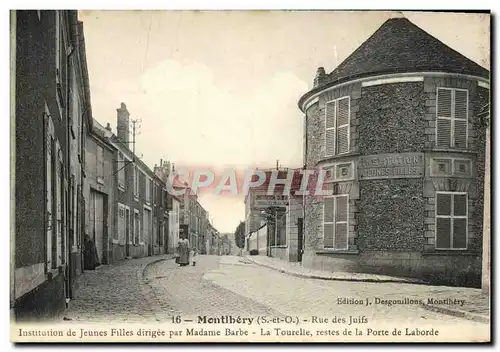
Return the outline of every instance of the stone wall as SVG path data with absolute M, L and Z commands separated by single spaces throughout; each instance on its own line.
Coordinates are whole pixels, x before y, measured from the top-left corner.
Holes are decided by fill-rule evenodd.
M 359 223 L 358 230 L 358 247 L 360 251 L 370 250 L 403 251 L 419 251 L 423 250 L 424 216 L 424 202 L 422 194 L 423 184 L 423 179 L 392 179 L 387 180 L 372 180 L 360 181 L 360 199 L 357 207 L 361 210 L 358 214 Z
M 359 148 L 361 155 L 369 155 L 383 153 L 394 153 L 422 151 L 425 145 L 424 132 L 427 126 L 427 122 L 424 118 L 426 111 L 426 96 L 421 82 L 405 83 L 389 84 L 367 87 L 363 87 L 359 107 L 359 115 L 361 122 L 358 127 L 359 131 Z
M 484 129 L 476 116 L 480 108 L 488 102 L 489 90 L 477 86 L 478 82 L 450 77 L 425 77 L 423 82 L 411 82 L 374 85 L 361 88 L 361 84 L 346 86 L 326 92 L 306 110 L 306 167 L 310 169 L 319 167 L 327 168 L 337 163 L 354 162 L 354 177 L 346 182 L 333 181 L 338 194 L 349 194 L 349 253 L 323 249 L 323 202 L 320 197 L 306 196 L 304 266 L 326 270 L 382 272 L 426 278 L 433 281 L 473 286 L 480 266 L 480 251 L 482 239 L 484 160 Z M 469 90 L 469 109 L 468 150 L 447 149 L 436 149 L 436 97 L 437 87 L 464 88 Z M 444 251 L 435 249 L 435 203 L 436 191 L 462 191 L 468 193 L 468 248 L 464 251 Z M 424 170 L 419 177 L 383 179 L 358 179 L 359 157 L 380 154 L 406 152 L 423 153 Z M 324 132 L 325 122 L 325 104 L 328 100 L 351 94 L 351 139 L 350 152 L 344 155 L 325 158 Z M 458 159 L 470 161 L 471 169 L 469 175 L 436 175 L 431 172 L 433 162 L 440 158 Z

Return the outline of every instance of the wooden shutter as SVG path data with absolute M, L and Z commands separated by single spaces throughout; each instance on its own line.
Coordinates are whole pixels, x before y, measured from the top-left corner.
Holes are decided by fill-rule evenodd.
M 468 96 L 468 92 L 465 90 L 455 90 L 454 93 L 454 147 L 464 149 L 467 147 L 467 124 Z
M 336 103 L 337 102 L 333 101 L 326 104 L 325 123 L 325 156 L 331 156 L 335 154 L 335 121 Z
M 340 154 L 345 153 L 349 151 L 349 118 L 350 100 L 348 96 L 337 101 L 337 125 L 337 145 L 336 154 Z
M 324 235 L 324 248 L 333 248 L 334 244 L 334 204 L 335 198 L 331 197 L 328 198 L 324 198 L 324 229 L 323 227 Z
M 324 198 L 324 222 L 328 223 L 329 222 L 333 222 L 334 220 L 334 198 L 332 197 L 328 197 L 330 198 Z
M 335 249 L 347 249 L 348 245 L 348 226 L 347 222 L 348 216 L 348 196 L 340 196 L 336 198 L 335 224 Z
M 437 218 L 436 221 L 436 248 L 445 249 L 446 249 L 450 248 L 451 224 L 451 218 Z
M 451 147 L 451 128 L 452 120 L 452 91 L 449 89 L 444 89 L 440 88 L 437 92 L 437 137 L 436 139 L 437 147 Z
M 444 193 L 438 193 L 437 196 L 436 207 L 437 211 L 437 215 L 443 215 L 447 216 L 451 215 L 452 212 L 451 207 L 451 194 Z

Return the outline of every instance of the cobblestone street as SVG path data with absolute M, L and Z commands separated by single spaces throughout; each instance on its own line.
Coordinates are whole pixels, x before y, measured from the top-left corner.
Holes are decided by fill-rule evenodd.
M 73 321 L 81 322 L 106 321 L 135 322 L 170 322 L 173 316 L 181 315 L 183 319 L 195 319 L 198 315 L 217 316 L 226 315 L 283 317 L 289 315 L 311 322 L 311 316 L 324 317 L 366 317 L 371 326 L 390 323 L 396 326 L 426 327 L 450 325 L 470 331 L 487 331 L 490 325 L 426 310 L 413 303 L 392 305 L 376 302 L 377 298 L 385 300 L 398 299 L 418 300 L 436 296 L 442 297 L 443 287 L 398 283 L 375 283 L 315 280 L 291 276 L 253 264 L 247 264 L 238 257 L 226 256 L 200 256 L 196 266 L 179 267 L 173 260 L 160 257 L 130 260 L 83 275 L 80 279 L 80 289 L 65 316 Z M 360 304 L 339 304 L 338 299 L 358 300 Z M 450 299 L 465 299 L 464 295 L 458 294 Z M 373 304 L 366 305 L 367 297 Z

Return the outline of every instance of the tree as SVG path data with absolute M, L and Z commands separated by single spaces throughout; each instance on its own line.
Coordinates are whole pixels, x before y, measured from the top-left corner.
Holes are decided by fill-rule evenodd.
M 245 222 L 240 222 L 235 231 L 234 238 L 235 238 L 236 246 L 241 249 L 244 249 L 245 247 Z

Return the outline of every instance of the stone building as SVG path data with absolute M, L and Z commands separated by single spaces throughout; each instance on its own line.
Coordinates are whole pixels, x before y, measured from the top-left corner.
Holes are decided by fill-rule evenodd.
M 112 212 L 115 218 L 116 230 L 113 234 L 112 240 L 112 252 L 113 260 L 118 260 L 126 258 L 149 256 L 164 253 L 168 247 L 168 204 L 165 183 L 130 149 L 134 141 L 130 139 L 131 129 L 130 114 L 125 104 L 121 102 L 121 106 L 117 110 L 117 134 L 109 133 L 107 138 L 110 144 L 116 148 L 114 167 L 112 175 L 115 179 L 115 193 L 116 211 Z
M 169 214 L 169 230 L 168 253 L 174 253 L 176 247 L 179 240 L 179 236 L 180 214 L 180 199 L 174 195 L 170 195 L 172 202 L 171 210 Z
M 199 250 L 200 254 L 207 254 L 206 249 L 206 241 L 210 224 L 210 222 L 207 218 L 207 210 L 199 203 L 197 194 L 194 193 L 191 187 L 186 183 L 182 183 L 176 178 L 172 180 L 173 184 L 173 190 L 177 193 L 177 197 L 180 201 L 180 234 L 186 234 L 190 244 L 193 248 L 195 247 Z
M 301 170 L 279 168 L 257 170 L 265 174 L 265 181 L 258 187 L 251 187 L 245 198 L 245 237 L 252 242 L 255 236 L 255 246 L 261 250 L 261 254 L 292 262 L 301 261 L 303 245 L 302 224 L 303 215 L 302 198 L 294 194 L 300 185 L 302 178 Z M 262 225 L 266 225 L 267 237 L 265 242 L 256 240 L 262 236 Z M 269 187 L 274 177 L 275 189 L 269 195 Z M 286 191 L 284 181 L 289 178 L 290 191 Z M 262 248 L 267 248 L 263 254 Z
M 73 296 L 75 278 L 81 271 L 81 253 L 84 206 L 82 186 L 84 182 L 85 148 L 86 129 L 92 126 L 92 116 L 82 23 L 78 21 L 77 11 L 41 10 L 11 11 L 11 115 L 13 139 L 12 152 L 13 209 L 12 214 L 13 234 L 11 238 L 11 312 L 16 319 L 39 319 L 57 314 Z
M 93 119 L 93 127 L 87 131 L 85 153 L 86 154 L 84 194 L 86 207 L 85 212 L 85 232 L 95 243 L 100 264 L 110 264 L 112 261 L 112 240 L 116 233 L 115 216 L 115 202 L 116 186 L 114 174 L 114 164 L 116 149 L 109 141 L 106 137 L 106 133 L 111 129 L 106 129 Z
M 419 277 L 433 281 L 466 285 L 478 285 L 481 272 L 481 252 L 483 221 L 483 200 L 485 129 L 476 113 L 489 102 L 489 71 L 452 49 L 404 18 L 392 18 L 387 21 L 331 73 L 327 74 L 323 68 L 318 69 L 313 88 L 299 99 L 299 107 L 305 115 L 305 134 L 304 138 L 305 168 L 327 170 L 327 184 L 333 195 L 326 197 L 305 196 L 305 249 L 303 263 L 305 267 L 336 271 L 362 271 Z

